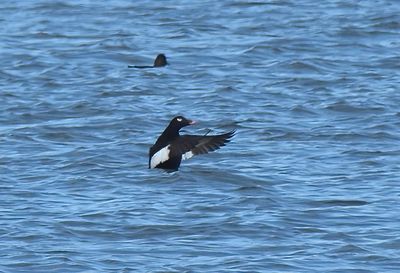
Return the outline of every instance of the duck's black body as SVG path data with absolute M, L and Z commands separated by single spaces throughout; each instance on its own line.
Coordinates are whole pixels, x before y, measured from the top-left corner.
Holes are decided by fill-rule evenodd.
M 159 168 L 173 170 L 178 170 L 179 167 L 182 160 L 188 159 L 195 155 L 207 153 L 218 149 L 228 143 L 235 132 L 233 131 L 224 134 L 209 136 L 186 135 L 180 136 L 179 131 L 182 127 L 193 124 L 194 122 L 181 116 L 173 118 L 168 126 L 150 149 L 149 154 L 149 168 Z
M 168 64 L 166 56 L 163 54 L 158 54 L 154 62 L 153 66 L 136 66 L 128 65 L 129 68 L 138 68 L 142 69 L 145 68 L 149 68 L 162 67 L 167 65 Z

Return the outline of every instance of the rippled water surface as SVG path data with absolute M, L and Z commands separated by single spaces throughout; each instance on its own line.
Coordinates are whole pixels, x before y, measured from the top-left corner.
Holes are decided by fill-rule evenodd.
M 0 4 L 0 106 L 0 272 L 400 272 L 400 89 L 400 4 L 396 1 L 291 1 L 129 1 L 3 0 Z M 199 122 L 183 130 L 190 134 L 219 133 L 235 129 L 238 133 L 230 144 L 216 152 L 183 162 L 180 171 L 173 173 L 147 169 L 149 148 L 172 117 L 179 113 Z M 170 66 L 154 69 L 132 69 L 127 65 L 151 65 L 157 53 L 167 54 Z

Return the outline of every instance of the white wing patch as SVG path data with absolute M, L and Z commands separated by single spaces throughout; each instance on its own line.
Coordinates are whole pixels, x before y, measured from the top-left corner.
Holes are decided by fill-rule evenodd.
M 168 160 L 169 159 L 170 149 L 170 145 L 167 145 L 152 156 L 150 163 L 150 168 L 154 168 L 158 165 Z
M 192 151 L 188 151 L 190 152 L 187 152 L 183 154 L 182 155 L 182 160 L 186 160 L 189 159 L 194 156 L 193 152 Z

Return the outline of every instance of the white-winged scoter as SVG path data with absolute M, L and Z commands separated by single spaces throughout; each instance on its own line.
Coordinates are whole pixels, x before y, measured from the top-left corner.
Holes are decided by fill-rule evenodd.
M 180 135 L 179 130 L 184 127 L 196 123 L 193 121 L 185 118 L 181 116 L 177 116 L 171 120 L 168 126 L 157 140 L 155 144 L 149 149 L 149 168 L 159 168 L 171 170 L 178 170 L 179 167 L 182 160 L 188 159 L 195 155 L 207 153 L 218 149 L 230 141 L 230 138 L 234 136 L 235 130 L 224 134 L 208 136 L 209 135 Z
M 147 68 L 163 67 L 166 66 L 168 64 L 166 56 L 163 54 L 158 54 L 154 62 L 153 66 L 144 66 L 128 65 L 129 68 L 142 68 L 140 69 Z

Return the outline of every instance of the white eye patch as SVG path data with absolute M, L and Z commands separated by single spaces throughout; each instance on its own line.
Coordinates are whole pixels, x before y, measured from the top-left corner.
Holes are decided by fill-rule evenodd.
M 177 121 L 180 122 L 182 121 L 182 118 L 177 118 Z

